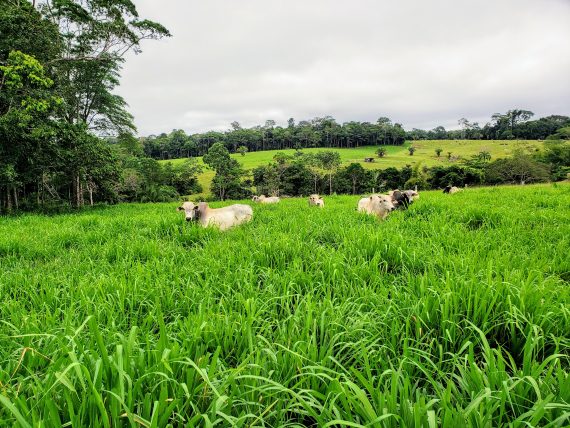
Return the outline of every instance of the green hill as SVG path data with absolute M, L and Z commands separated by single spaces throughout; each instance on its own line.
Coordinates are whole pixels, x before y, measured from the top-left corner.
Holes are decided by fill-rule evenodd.
M 534 151 L 542 148 L 542 141 L 515 140 L 419 140 L 406 142 L 403 146 L 384 146 L 387 150 L 387 155 L 383 158 L 378 158 L 375 153 L 378 146 L 366 146 L 355 148 L 313 148 L 301 149 L 306 153 L 312 153 L 320 151 L 333 150 L 339 152 L 344 165 L 348 165 L 353 162 L 362 164 L 366 169 L 382 169 L 390 167 L 400 168 L 406 165 L 413 165 L 420 161 L 425 166 L 444 165 L 450 165 L 458 161 L 458 158 L 465 158 L 475 155 L 481 151 L 488 151 L 493 159 L 509 156 L 516 150 Z M 272 162 L 274 155 L 278 152 L 293 154 L 296 150 L 290 149 L 286 150 L 277 150 L 253 152 L 248 153 L 244 156 L 236 153 L 231 155 L 241 163 L 244 169 L 249 171 L 257 167 Z M 204 194 L 210 194 L 210 185 L 214 175 L 214 171 L 206 170 L 199 176 L 200 183 L 204 189 Z M 409 155 L 408 148 L 412 145 L 417 149 L 413 156 Z M 182 163 L 185 159 L 174 159 L 160 162 Z M 435 148 L 442 148 L 440 159 L 435 155 Z M 375 157 L 374 163 L 364 162 L 365 157 Z M 451 161 L 447 156 L 451 152 Z

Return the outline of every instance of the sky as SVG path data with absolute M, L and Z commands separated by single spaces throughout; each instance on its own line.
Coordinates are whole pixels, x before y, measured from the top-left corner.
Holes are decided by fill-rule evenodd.
M 291 116 L 298 121 L 331 115 L 340 123 L 353 120 L 372 122 L 384 115 L 408 128 L 431 129 L 439 124 L 451 129 L 458 127 L 457 120 L 464 117 L 484 125 L 494 113 L 516 108 L 530 109 L 538 117 L 554 114 L 570 114 L 570 0 L 238 0 L 135 0 L 140 16 L 160 22 L 170 30 L 172 38 L 143 42 L 141 55 L 129 54 L 125 62 L 118 94 L 124 96 L 141 136 L 182 129 L 189 133 L 229 129 L 231 122 L 237 121 L 244 127 L 262 125 L 269 118 L 283 126 Z

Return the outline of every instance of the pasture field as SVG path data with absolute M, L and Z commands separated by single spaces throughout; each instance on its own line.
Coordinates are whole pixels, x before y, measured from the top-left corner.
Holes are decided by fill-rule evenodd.
M 41 427 L 317 426 L 322 427 L 427 427 L 568 426 L 570 422 L 570 185 L 562 184 L 515 187 L 475 188 L 453 195 L 425 191 L 409 210 L 393 212 L 384 223 L 355 211 L 358 196 L 328 196 L 325 210 L 309 209 L 306 199 L 286 199 L 276 206 L 255 205 L 253 222 L 224 233 L 185 222 L 174 204 L 127 204 L 56 216 L 28 215 L 0 220 L 0 426 Z
M 390 167 L 402 168 L 407 165 L 413 165 L 419 162 L 426 166 L 442 165 L 447 166 L 452 165 L 456 160 L 447 160 L 448 152 L 452 152 L 452 157 L 468 158 L 482 151 L 488 151 L 494 159 L 511 156 L 515 150 L 519 149 L 528 152 L 539 150 L 543 147 L 543 142 L 539 141 L 519 140 L 419 140 L 417 141 L 409 141 L 401 146 L 384 146 L 387 150 L 387 155 L 382 158 L 378 158 L 375 152 L 379 146 L 366 146 L 355 148 L 310 148 L 300 150 L 305 153 L 313 153 L 321 151 L 333 150 L 339 152 L 344 166 L 353 163 L 358 163 L 367 169 L 384 169 Z M 251 170 L 259 166 L 269 164 L 277 152 L 283 152 L 290 155 L 294 155 L 295 149 L 252 152 L 245 155 L 235 154 L 230 155 L 241 163 L 244 170 Z M 215 174 L 212 170 L 206 169 L 199 176 L 199 181 L 204 189 L 203 195 L 209 195 L 211 183 Z M 375 157 L 375 163 L 364 163 L 365 157 Z M 417 149 L 413 156 L 409 155 L 408 148 L 412 145 Z M 442 153 L 439 159 L 435 153 L 435 148 L 442 148 Z M 174 159 L 166 162 L 181 163 L 186 159 Z M 198 161 L 202 163 L 201 156 Z

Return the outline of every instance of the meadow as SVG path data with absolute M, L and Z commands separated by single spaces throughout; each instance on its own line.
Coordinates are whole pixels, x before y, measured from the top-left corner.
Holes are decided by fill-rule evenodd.
M 519 187 L 474 188 L 452 195 L 426 191 L 408 211 L 395 211 L 383 222 L 355 211 L 357 196 L 328 196 L 325 210 L 308 208 L 306 199 L 286 199 L 274 206 L 255 205 L 253 222 L 225 233 L 184 222 L 174 203 L 117 205 L 54 216 L 28 214 L 0 220 L 0 426 L 41 427 L 317 426 L 358 427 L 568 426 L 570 422 L 570 184 L 550 184 Z
M 384 169 L 390 167 L 402 168 L 407 165 L 414 165 L 420 162 L 425 166 L 434 166 L 439 165 L 448 166 L 456 163 L 458 158 L 466 159 L 483 151 L 489 152 L 492 159 L 502 158 L 511 156 L 516 149 L 529 153 L 535 152 L 543 147 L 543 142 L 530 140 L 420 140 L 416 141 L 408 141 L 402 146 L 383 146 L 387 151 L 386 157 L 378 158 L 375 152 L 380 146 L 365 146 L 354 148 L 310 148 L 302 149 L 302 153 L 315 153 L 321 151 L 333 150 L 339 152 L 344 166 L 353 163 L 358 163 L 367 169 Z M 271 163 L 276 153 L 281 152 L 292 156 L 296 151 L 292 149 L 286 150 L 272 150 L 247 153 L 245 156 L 235 153 L 231 155 L 234 159 L 238 160 L 246 171 Z M 208 196 L 210 192 L 210 186 L 215 173 L 209 169 L 204 169 L 198 178 L 204 190 L 198 197 Z M 186 158 L 161 161 L 176 164 L 183 162 Z M 374 163 L 363 162 L 366 157 L 375 157 Z M 412 146 L 417 150 L 411 157 L 407 149 Z M 442 152 L 439 158 L 435 154 L 435 148 L 441 148 Z M 451 153 L 452 159 L 448 160 L 448 153 Z M 203 165 L 201 156 L 198 160 Z

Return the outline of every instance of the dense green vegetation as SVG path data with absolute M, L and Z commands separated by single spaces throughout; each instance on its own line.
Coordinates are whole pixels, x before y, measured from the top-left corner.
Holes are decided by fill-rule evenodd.
M 381 117 L 374 123 L 352 121 L 340 124 L 330 116 L 316 118 L 296 124 L 294 119 L 289 119 L 287 127 L 276 126 L 275 120 L 268 120 L 264 125 L 247 129 L 240 126 L 238 122 L 232 122 L 230 131 L 222 132 L 211 131 L 204 133 L 188 135 L 182 130 L 174 130 L 167 134 L 153 135 L 142 138 L 143 149 L 146 155 L 158 159 L 168 159 L 204 155 L 214 143 L 222 142 L 231 153 L 246 151 L 250 152 L 270 150 L 280 150 L 310 148 L 356 148 L 364 146 L 387 145 L 402 145 L 405 141 L 440 140 L 541 140 L 553 135 L 568 139 L 569 134 L 565 133 L 556 134 L 562 127 L 570 127 L 570 120 L 568 116 L 554 115 L 534 120 L 530 120 L 534 114 L 528 110 L 512 109 L 505 114 L 493 114 L 490 122 L 483 127 L 464 118 L 457 121 L 461 129 L 447 131 L 441 125 L 429 131 L 414 128 L 410 131 L 405 131 L 401 124 L 393 123 L 389 118 Z
M 421 189 L 438 189 L 450 184 L 455 186 L 556 181 L 566 179 L 570 170 L 570 145 L 562 140 L 534 141 L 503 140 L 493 141 L 458 140 L 410 141 L 401 146 L 367 146 L 351 149 L 339 149 L 313 148 L 298 150 L 264 151 L 230 155 L 226 149 L 226 162 L 238 162 L 243 170 L 245 179 L 239 186 L 234 178 L 232 187 L 234 191 L 226 192 L 230 200 L 247 196 L 247 188 L 251 192 L 297 196 L 315 192 L 326 193 L 352 194 L 417 186 Z M 205 169 L 196 178 L 205 192 L 192 198 L 220 197 L 217 187 L 208 195 L 214 175 L 214 170 Z M 340 161 L 332 170 L 325 168 L 326 160 L 333 152 Z M 187 159 L 161 161 L 163 165 L 178 165 Z M 408 149 L 415 148 L 411 156 Z M 198 166 L 202 161 L 198 157 Z M 371 158 L 374 162 L 366 162 Z
M 388 427 L 481 426 L 568 426 L 570 422 L 570 285 L 570 188 L 567 183 L 535 186 L 468 189 L 452 196 L 428 191 L 407 211 L 393 212 L 384 223 L 355 212 L 357 196 L 328 197 L 325 210 L 309 209 L 306 199 L 286 199 L 276 206 L 255 205 L 253 222 L 225 233 L 185 223 L 173 204 L 126 204 L 53 217 L 29 214 L 0 220 L 0 426 L 263 426 L 384 426 Z
M 125 101 L 114 93 L 119 77 L 124 55 L 131 51 L 139 52 L 141 40 L 161 38 L 170 34 L 160 24 L 140 18 L 133 2 L 129 0 L 66 0 L 26 1 L 0 0 L 0 212 L 24 209 L 44 209 L 52 205 L 82 207 L 86 202 L 118 201 L 124 163 L 119 153 L 113 150 L 106 141 L 96 136 L 102 134 L 122 134 L 134 131 L 133 118 L 127 111 Z

